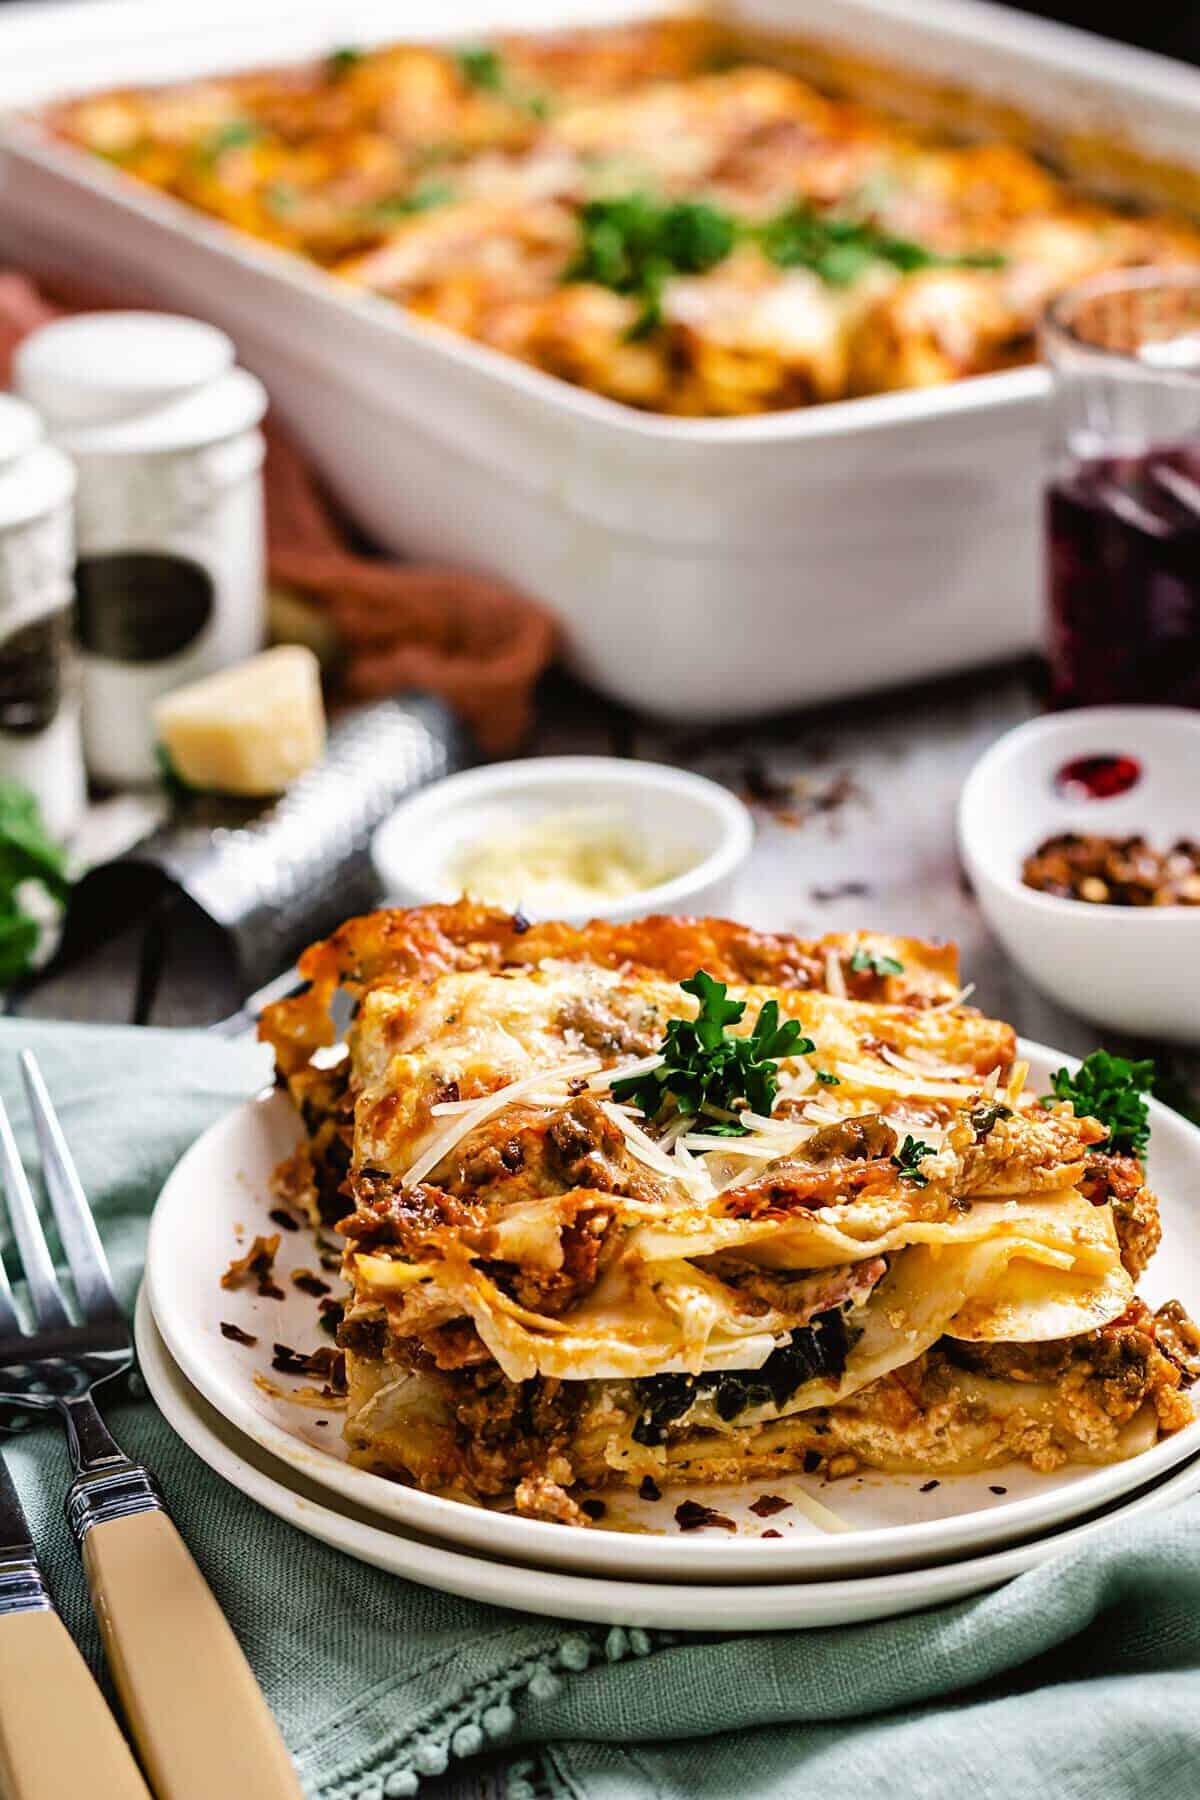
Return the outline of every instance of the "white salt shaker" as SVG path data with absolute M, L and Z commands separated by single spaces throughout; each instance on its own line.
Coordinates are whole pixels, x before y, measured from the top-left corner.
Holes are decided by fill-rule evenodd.
M 46 442 L 37 413 L 19 400 L 0 394 L 0 781 L 18 783 L 34 793 L 48 835 L 60 842 L 68 838 L 79 824 L 86 799 L 80 736 L 78 680 L 71 643 L 72 545 L 71 499 L 76 480 L 69 459 Z
M 124 786 L 153 780 L 157 774 L 152 703 L 173 687 L 250 656 L 262 646 L 265 630 L 265 598 L 261 420 L 268 402 L 260 382 L 234 365 L 234 348 L 225 334 L 197 320 L 143 312 L 82 314 L 47 325 L 23 340 L 14 358 L 14 385 L 41 413 L 51 439 L 70 457 L 76 472 L 76 622 L 83 681 L 83 741 L 87 767 L 100 782 Z

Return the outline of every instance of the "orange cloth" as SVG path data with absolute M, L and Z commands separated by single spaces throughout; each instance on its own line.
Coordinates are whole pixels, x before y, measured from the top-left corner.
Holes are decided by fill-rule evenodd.
M 273 581 L 312 597 L 328 610 L 346 656 L 338 680 L 348 698 L 375 698 L 414 687 L 440 695 L 464 717 L 484 752 L 498 754 L 514 749 L 531 725 L 533 686 L 554 655 L 558 635 L 553 620 L 539 605 L 495 579 L 452 567 L 398 563 L 357 554 L 350 546 L 350 536 L 305 457 L 273 417 L 268 421 L 265 477 L 269 574 Z M 114 305 L 113 299 L 57 277 L 33 280 L 21 273 L 0 271 L 0 386 L 7 383 L 13 350 L 28 332 L 66 312 Z

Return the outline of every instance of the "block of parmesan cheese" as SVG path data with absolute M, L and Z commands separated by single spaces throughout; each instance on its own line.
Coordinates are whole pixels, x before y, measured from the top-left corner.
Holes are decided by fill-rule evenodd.
M 168 693 L 153 709 L 157 733 L 176 773 L 191 788 L 253 797 L 277 795 L 322 756 L 325 740 L 325 721 L 318 660 L 311 650 L 298 645 L 281 645 Z

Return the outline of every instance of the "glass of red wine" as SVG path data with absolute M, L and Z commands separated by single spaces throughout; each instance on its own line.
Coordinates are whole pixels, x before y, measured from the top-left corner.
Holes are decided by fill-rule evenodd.
M 1200 706 L 1200 268 L 1125 270 L 1080 283 L 1053 302 L 1043 323 L 1043 348 L 1052 371 L 1052 471 L 1046 501 L 1050 668 L 1054 703 L 1061 706 L 1123 702 L 1156 702 Z

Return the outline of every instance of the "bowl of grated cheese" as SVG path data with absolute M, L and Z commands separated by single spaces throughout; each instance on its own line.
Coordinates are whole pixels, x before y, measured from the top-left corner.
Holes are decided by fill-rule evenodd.
M 736 910 L 736 878 L 750 851 L 754 830 L 747 807 L 727 789 L 708 779 L 667 766 L 614 758 L 577 756 L 503 763 L 454 775 L 406 800 L 379 828 L 372 843 L 375 866 L 388 901 L 409 906 L 452 901 L 463 895 L 513 910 L 533 919 L 554 917 L 578 924 L 594 918 L 626 920 L 654 912 L 722 913 Z

